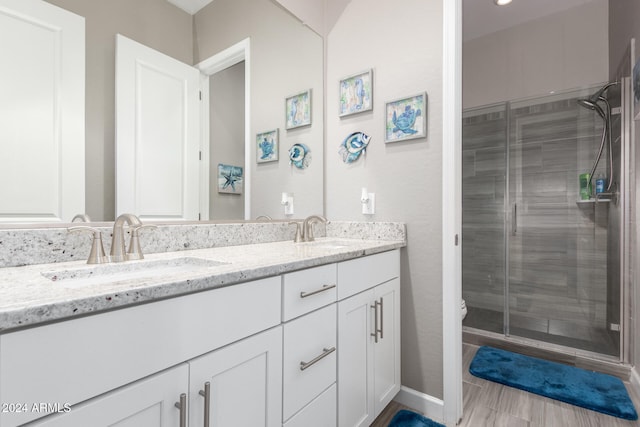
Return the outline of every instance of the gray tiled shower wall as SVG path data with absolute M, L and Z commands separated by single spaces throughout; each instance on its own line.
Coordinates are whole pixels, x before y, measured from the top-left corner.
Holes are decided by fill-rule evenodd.
M 463 295 L 471 313 L 475 308 L 501 313 L 504 309 L 505 275 L 505 229 L 508 237 L 509 265 L 509 313 L 512 327 L 522 323 L 524 330 L 588 340 L 606 326 L 607 306 L 607 240 L 608 204 L 579 204 L 579 175 L 590 171 L 600 144 L 603 123 L 598 114 L 578 106 L 575 98 L 566 100 L 517 102 L 466 111 L 463 120 Z M 512 215 L 517 204 L 517 228 L 513 230 Z M 606 150 L 597 171 L 605 171 Z M 507 159 L 509 163 L 509 190 L 506 189 Z M 495 332 L 503 332 L 502 325 L 495 325 Z

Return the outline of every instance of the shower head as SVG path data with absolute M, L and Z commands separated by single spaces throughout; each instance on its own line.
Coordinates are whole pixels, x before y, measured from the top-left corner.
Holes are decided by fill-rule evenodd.
M 602 87 L 595 93 L 589 97 L 584 99 L 580 99 L 576 102 L 580 105 L 591 110 L 595 110 L 603 119 L 606 119 L 606 115 L 602 109 L 598 104 L 599 101 L 607 101 L 602 95 L 609 87 L 619 84 L 615 81 L 606 84 Z
M 580 105 L 588 109 L 596 111 L 600 117 L 601 116 L 604 120 L 606 118 L 605 114 L 601 107 L 597 104 L 597 99 L 596 101 L 592 101 L 590 97 L 586 99 L 578 99 L 577 102 Z

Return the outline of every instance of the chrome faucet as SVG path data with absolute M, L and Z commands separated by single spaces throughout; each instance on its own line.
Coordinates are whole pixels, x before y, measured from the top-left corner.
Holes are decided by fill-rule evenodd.
M 141 228 L 157 228 L 153 225 L 143 225 L 139 218 L 133 214 L 124 213 L 120 215 L 116 220 L 113 227 L 111 248 L 109 257 L 111 262 L 120 262 L 129 260 L 144 259 L 139 241 L 138 233 Z M 125 223 L 129 225 L 131 229 L 131 238 L 128 251 L 125 250 L 124 235 L 124 227 Z
M 109 258 L 105 254 L 102 241 L 101 231 L 96 228 L 85 226 L 75 226 L 67 229 L 69 233 L 70 232 L 88 232 L 93 234 L 92 244 L 91 248 L 90 253 L 87 260 L 87 264 L 100 264 L 109 262 Z
M 318 215 L 311 215 L 304 220 L 303 227 L 303 231 L 302 240 L 306 242 L 310 242 L 314 241 L 313 227 L 313 223 L 318 222 L 326 223 L 328 221 L 325 217 Z
M 91 222 L 89 215 L 85 214 L 78 214 L 74 216 L 71 222 L 78 222 L 76 221 L 83 222 Z

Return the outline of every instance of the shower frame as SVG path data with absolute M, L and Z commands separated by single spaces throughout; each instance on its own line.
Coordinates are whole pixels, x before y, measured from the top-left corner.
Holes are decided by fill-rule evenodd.
M 618 184 L 620 212 L 619 242 L 620 260 L 618 265 L 620 276 L 620 290 L 619 319 L 620 335 L 618 356 L 610 356 L 602 354 L 529 338 L 511 335 L 510 318 L 510 281 L 511 267 L 510 242 L 511 232 L 514 225 L 514 204 L 511 199 L 511 131 L 510 126 L 505 126 L 505 180 L 504 184 L 505 194 L 503 206 L 504 212 L 503 231 L 504 269 L 503 304 L 503 339 L 519 344 L 528 343 L 544 349 L 562 353 L 570 353 L 589 358 L 593 358 L 610 362 L 629 363 L 631 357 L 630 350 L 631 331 L 630 333 L 631 299 L 631 281 L 629 265 L 631 259 L 630 224 L 629 220 L 632 216 L 632 201 L 629 195 L 634 194 L 630 188 L 634 182 L 629 175 L 634 173 L 631 166 L 631 161 L 634 157 L 634 148 L 630 143 L 630 124 L 633 119 L 631 105 L 631 86 L 628 77 L 620 77 L 620 107 L 612 108 L 612 116 L 620 113 L 620 148 L 621 152 L 620 167 L 620 174 Z M 505 123 L 512 123 L 511 101 L 504 104 Z M 465 332 L 475 331 L 486 332 L 472 327 L 465 327 Z M 491 332 L 487 332 L 488 336 L 499 335 Z M 596 84 L 593 88 L 600 87 Z

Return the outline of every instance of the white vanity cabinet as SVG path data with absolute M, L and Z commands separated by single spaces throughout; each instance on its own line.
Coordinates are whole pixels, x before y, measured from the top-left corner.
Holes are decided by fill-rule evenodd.
M 93 398 L 101 400 L 114 390 L 186 362 L 217 349 L 221 355 L 227 350 L 232 351 L 234 343 L 248 342 L 258 337 L 257 333 L 276 327 L 275 338 L 269 337 L 281 348 L 281 277 L 263 279 L 141 305 L 0 335 L 0 402 L 31 405 L 35 403 L 71 404 L 71 412 L 51 417 L 65 416 L 74 413 L 79 403 Z M 14 427 L 46 415 L 46 411 L 10 412 L 0 412 L 0 427 Z M 275 388 L 281 389 L 281 369 L 272 373 Z M 178 402 L 181 393 L 189 394 L 187 387 L 173 397 Z M 274 359 L 281 360 L 281 350 L 273 355 Z M 141 399 L 139 412 L 147 408 Z M 249 353 L 251 343 L 242 347 Z M 107 399 L 103 405 L 118 401 Z M 271 352 L 270 347 L 259 354 Z M 220 361 L 225 356 L 216 356 Z
M 336 263 L 328 264 L 225 287 L 7 333 L 0 335 L 0 402 L 27 408 L 23 413 L 16 410 L 0 412 L 0 427 L 31 425 L 41 427 L 80 427 L 93 426 L 170 427 L 202 426 L 229 427 L 320 427 L 369 425 L 400 388 L 399 251 L 395 250 Z
M 143 427 L 215 426 L 220 427 L 254 426 L 273 427 L 280 426 L 282 402 L 281 398 L 282 376 L 282 327 L 276 327 L 169 369 L 78 405 L 68 412 L 45 418 L 30 425 L 37 427 L 85 427 L 90 426 Z
M 342 291 L 345 298 L 338 302 L 338 425 L 342 427 L 369 426 L 400 389 L 400 291 L 398 250 L 342 263 L 338 265 L 339 295 Z

